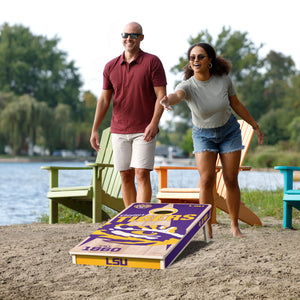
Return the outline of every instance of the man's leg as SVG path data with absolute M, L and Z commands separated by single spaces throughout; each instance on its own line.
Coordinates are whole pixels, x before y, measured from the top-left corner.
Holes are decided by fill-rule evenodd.
M 135 177 L 135 171 L 134 169 L 130 169 L 125 171 L 120 171 L 121 178 L 122 182 L 122 186 L 121 191 L 122 189 L 122 195 L 125 207 L 127 207 L 133 203 L 137 202 L 136 201 L 136 196 Z
M 149 142 L 145 141 L 142 134 L 141 134 L 135 138 L 133 142 L 131 167 L 135 168 L 135 174 L 137 182 L 137 198 L 136 202 L 143 203 L 151 202 L 152 192 L 151 182 L 150 177 L 150 171 L 153 170 L 154 162 L 154 158 L 156 142 L 156 138 Z
M 132 152 L 132 143 L 130 135 L 120 134 L 112 134 L 112 141 L 114 160 L 114 168 L 120 172 L 122 184 L 121 191 L 122 189 L 122 195 L 125 207 L 127 207 L 136 201 L 135 173 L 135 169 L 130 167 Z
M 151 202 L 152 192 L 151 182 L 150 177 L 150 170 L 144 169 L 136 169 L 135 172 L 137 180 L 138 188 L 137 196 L 137 200 L 136 201 L 140 203 L 144 203 Z

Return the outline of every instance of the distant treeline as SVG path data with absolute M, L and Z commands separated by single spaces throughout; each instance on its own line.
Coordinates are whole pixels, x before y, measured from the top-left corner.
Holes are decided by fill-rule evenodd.
M 59 38 L 48 39 L 44 36 L 37 36 L 31 33 L 29 28 L 18 25 L 11 26 L 5 23 L 0 28 L 0 154 L 9 148 L 13 155 L 27 154 L 29 149 L 39 152 L 43 149 L 47 149 L 52 153 L 58 149 L 66 149 L 70 150 L 81 149 L 91 150 L 89 140 L 97 99 L 90 91 L 82 91 L 82 84 L 81 77 L 75 62 L 67 60 L 67 53 L 58 49 Z M 232 69 L 231 76 L 237 89 L 239 98 L 258 122 L 265 136 L 265 145 L 284 151 L 289 148 L 295 151 L 300 150 L 300 75 L 292 58 L 272 49 L 264 58 L 258 54 L 264 45 L 256 46 L 248 37 L 248 32 L 233 31 L 229 28 L 224 28 L 215 40 L 206 30 L 200 32 L 197 36 L 188 38 L 189 45 L 200 42 L 207 42 L 215 46 L 216 52 L 232 62 Z M 185 102 L 174 106 L 172 121 L 162 124 L 158 140 L 160 144 L 177 146 L 183 149 L 186 154 L 192 154 L 191 123 L 191 114 Z M 183 67 L 188 63 L 186 57 L 179 57 L 178 63 L 170 70 L 175 74 L 183 73 Z M 110 126 L 111 112 L 111 107 L 100 129 Z M 251 145 L 252 152 L 257 147 L 255 137 Z

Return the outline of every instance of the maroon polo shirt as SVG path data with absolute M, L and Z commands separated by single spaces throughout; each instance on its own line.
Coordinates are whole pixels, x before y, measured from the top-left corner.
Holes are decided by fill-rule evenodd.
M 120 56 L 112 60 L 106 64 L 103 75 L 103 89 L 108 90 L 113 89 L 114 93 L 113 98 L 113 113 L 111 123 L 111 132 L 122 134 L 139 133 L 143 132 L 150 122 L 153 116 L 156 99 L 154 87 L 159 86 L 166 86 L 167 83 L 164 69 L 162 64 L 158 57 L 140 50 L 136 59 L 129 64 L 124 60 L 124 53 Z

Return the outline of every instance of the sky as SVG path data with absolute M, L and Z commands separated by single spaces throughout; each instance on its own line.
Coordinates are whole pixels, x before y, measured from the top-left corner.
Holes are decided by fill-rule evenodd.
M 83 90 L 90 90 L 96 97 L 100 96 L 102 88 L 102 73 L 106 63 L 123 52 L 121 33 L 125 25 L 132 21 L 138 22 L 142 25 L 145 37 L 141 44 L 141 50 L 157 55 L 161 60 L 165 68 L 168 82 L 167 92 L 171 93 L 174 89 L 174 81 L 182 77 L 171 74 L 170 69 L 179 62 L 179 57 L 185 56 L 189 46 L 188 39 L 196 36 L 203 30 L 207 30 L 215 40 L 224 27 L 233 31 L 248 32 L 248 37 L 258 48 L 261 43 L 265 45 L 259 53 L 263 57 L 271 50 L 282 53 L 287 56 L 291 56 L 296 64 L 297 69 L 300 69 L 299 32 L 300 25 L 299 10 L 299 0 L 243 0 L 205 0 L 152 0 L 148 1 L 138 0 L 35 0 L 0 0 L 0 25 L 7 22 L 10 26 L 17 25 L 22 25 L 29 28 L 32 34 L 45 36 L 50 39 L 56 36 L 60 38 L 58 48 L 68 53 L 67 61 L 74 60 L 84 83 Z

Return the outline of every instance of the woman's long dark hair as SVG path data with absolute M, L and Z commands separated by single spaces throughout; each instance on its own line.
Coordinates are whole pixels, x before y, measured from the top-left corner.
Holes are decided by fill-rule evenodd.
M 221 76 L 225 74 L 227 75 L 230 73 L 231 69 L 231 62 L 220 56 L 216 56 L 216 53 L 214 49 L 210 44 L 206 43 L 199 43 L 192 45 L 189 49 L 187 55 L 189 61 L 190 54 L 193 48 L 197 46 L 202 47 L 206 52 L 209 58 L 212 58 L 211 62 L 212 66 L 209 70 L 210 74 L 214 75 Z M 189 64 L 184 67 L 185 77 L 184 75 L 185 81 L 194 75 L 194 71 L 193 70 L 189 68 Z

